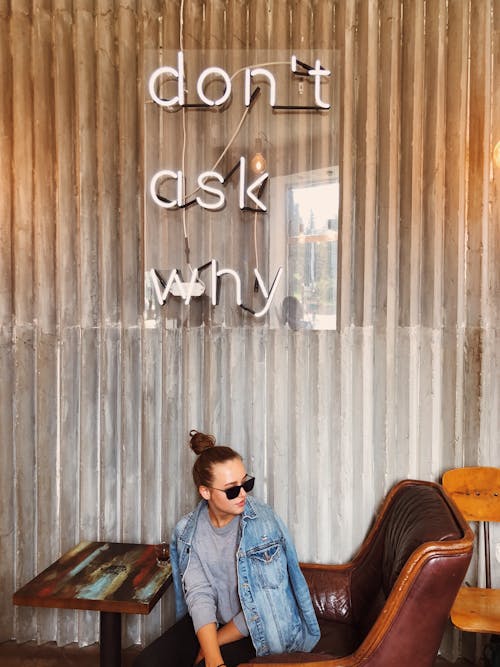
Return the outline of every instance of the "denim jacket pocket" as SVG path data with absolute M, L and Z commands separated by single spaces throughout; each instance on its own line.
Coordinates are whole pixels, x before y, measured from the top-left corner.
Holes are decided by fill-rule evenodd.
M 279 588 L 287 578 L 287 568 L 285 555 L 282 544 L 278 541 L 250 550 L 247 554 L 251 568 L 257 580 L 263 588 Z

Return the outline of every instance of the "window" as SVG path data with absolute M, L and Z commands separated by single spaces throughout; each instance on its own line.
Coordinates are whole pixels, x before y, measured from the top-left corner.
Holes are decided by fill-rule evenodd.
M 271 256 L 275 265 L 279 263 L 284 268 L 284 274 L 276 301 L 274 324 L 286 324 L 293 329 L 336 329 L 339 189 L 338 166 L 325 168 L 276 178 L 271 184 L 272 200 L 275 211 L 273 218 L 271 234 Z

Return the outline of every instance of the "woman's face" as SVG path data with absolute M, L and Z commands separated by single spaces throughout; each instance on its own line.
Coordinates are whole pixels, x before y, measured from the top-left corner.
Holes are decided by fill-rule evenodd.
M 222 463 L 214 464 L 212 468 L 212 482 L 210 486 L 201 486 L 199 490 L 202 497 L 208 501 L 210 517 L 213 523 L 220 526 L 229 523 L 233 517 L 239 515 L 243 512 L 246 500 L 246 491 L 241 487 L 239 494 L 236 498 L 229 500 L 223 490 L 240 485 L 244 482 L 247 475 L 245 467 L 241 459 L 235 458 Z

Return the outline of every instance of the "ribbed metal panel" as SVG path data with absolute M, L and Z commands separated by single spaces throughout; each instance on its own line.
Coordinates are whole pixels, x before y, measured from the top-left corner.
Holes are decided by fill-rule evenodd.
M 120 0 L 12 0 L 0 6 L 0 374 L 0 589 L 0 639 L 91 643 L 97 638 L 96 614 L 12 608 L 11 593 L 80 539 L 157 541 L 168 536 L 177 518 L 197 501 L 190 475 L 193 459 L 185 444 L 190 428 L 206 429 L 240 450 L 257 481 L 255 493 L 271 502 L 289 525 L 302 560 L 345 562 L 359 545 L 385 492 L 398 479 L 409 477 L 437 480 L 445 469 L 462 464 L 500 465 L 500 297 L 500 172 L 491 162 L 493 144 L 500 138 L 500 1 L 447 0 L 188 0 L 167 2 Z M 144 216 L 144 164 L 158 140 L 146 127 L 144 72 L 161 50 L 240 50 L 243 65 L 245 49 L 332 49 L 338 54 L 338 127 L 330 128 L 338 145 L 341 189 L 338 326 L 337 331 L 296 331 L 253 320 L 227 302 L 214 309 L 206 304 L 153 312 L 144 307 L 145 276 L 156 244 L 184 262 L 183 235 L 160 226 L 154 238 Z M 237 267 L 242 247 L 253 247 L 253 231 L 210 222 L 192 240 L 192 254 L 211 252 Z M 170 594 L 147 619 L 128 619 L 125 643 L 151 640 L 173 618 Z M 265 265 L 268 239 L 260 230 L 261 265 Z

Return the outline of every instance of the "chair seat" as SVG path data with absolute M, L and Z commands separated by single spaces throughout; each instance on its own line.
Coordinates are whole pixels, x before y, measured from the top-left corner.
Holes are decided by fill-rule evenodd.
M 451 618 L 454 625 L 464 631 L 483 633 L 500 633 L 500 589 L 491 589 L 468 587 L 464 586 L 459 590 L 451 611 Z
M 329 655 L 312 653 L 296 652 L 291 653 L 273 654 L 272 655 L 253 658 L 250 662 L 251 665 L 257 664 L 274 665 L 290 664 L 307 665 L 330 661 L 334 657 Z
M 351 625 L 343 623 L 318 619 L 321 633 L 321 638 L 311 653 L 298 652 L 282 654 L 276 654 L 255 658 L 250 661 L 253 664 L 265 663 L 266 664 L 284 663 L 297 664 L 306 664 L 326 661 L 350 655 L 355 651 L 361 640 L 355 627 Z

